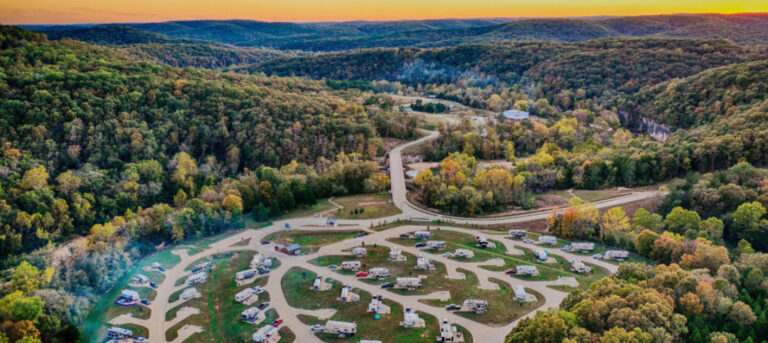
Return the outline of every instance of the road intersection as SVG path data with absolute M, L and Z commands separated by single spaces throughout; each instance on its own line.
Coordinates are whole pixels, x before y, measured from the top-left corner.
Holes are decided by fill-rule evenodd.
M 404 252 L 416 255 L 422 253 L 419 249 L 397 245 L 387 240 L 400 234 L 420 230 L 423 226 L 401 226 L 382 231 L 372 231 L 368 229 L 382 222 L 394 222 L 400 220 L 453 222 L 457 224 L 482 225 L 517 223 L 543 219 L 550 215 L 551 211 L 542 211 L 488 218 L 469 218 L 448 216 L 428 211 L 409 202 L 407 198 L 402 158 L 402 150 L 437 137 L 436 131 L 429 134 L 415 141 L 398 146 L 390 152 L 390 173 L 393 202 L 403 213 L 394 216 L 367 220 L 338 220 L 338 226 L 332 230 L 366 231 L 370 234 L 362 238 L 349 239 L 322 247 L 317 252 L 302 256 L 277 255 L 272 245 L 261 245 L 262 240 L 274 233 L 285 230 L 285 224 L 289 222 L 294 229 L 313 231 L 327 230 L 324 217 L 305 217 L 275 222 L 268 227 L 252 230 L 246 230 L 211 244 L 205 249 L 190 255 L 188 249 L 180 248 L 171 252 L 180 258 L 180 262 L 165 271 L 165 280 L 157 286 L 155 300 L 148 306 L 151 311 L 150 317 L 144 320 L 124 315 L 112 319 L 110 323 L 117 325 L 130 323 L 146 327 L 149 333 L 149 342 L 166 342 L 166 331 L 187 317 L 195 315 L 195 310 L 190 308 L 178 311 L 176 318 L 166 321 L 166 312 L 183 304 L 183 300 L 169 301 L 171 294 L 187 287 L 185 283 L 176 287 L 176 281 L 191 274 L 185 269 L 193 262 L 216 254 L 237 251 L 254 251 L 279 258 L 281 265 L 270 273 L 266 288 L 270 295 L 270 306 L 276 310 L 296 336 L 295 342 L 321 342 L 297 316 L 301 314 L 328 317 L 334 314 L 332 310 L 311 311 L 292 307 L 287 302 L 281 288 L 281 280 L 287 271 L 294 267 L 300 267 L 336 280 L 373 294 L 381 294 L 382 290 L 378 286 L 363 282 L 352 276 L 336 273 L 331 274 L 328 269 L 309 263 L 312 259 L 326 255 L 338 255 L 343 250 L 358 246 L 363 242 L 391 248 L 396 246 Z M 418 300 L 436 296 L 410 296 L 389 292 L 383 292 L 386 298 L 411 308 L 460 325 L 470 332 L 475 342 L 501 343 L 506 335 L 522 317 L 504 326 L 490 326 L 464 318 L 440 308 L 428 305 Z M 491 271 L 479 266 L 493 264 L 494 260 L 477 263 L 461 262 L 438 255 L 429 255 L 430 259 L 444 264 L 447 269 L 447 277 L 460 277 L 457 268 L 470 271 L 477 276 L 480 288 L 497 288 L 498 284 L 490 279 L 510 280 L 503 272 Z M 506 282 L 534 289 L 546 298 L 540 309 L 558 306 L 567 293 L 545 286 L 552 285 L 577 285 L 574 278 L 562 278 L 554 281 L 530 281 L 514 279 Z M 636 192 L 627 195 L 593 203 L 596 208 L 607 208 L 647 199 L 657 196 L 657 192 Z M 587 256 L 558 251 L 552 253 L 567 259 L 574 258 L 605 269 L 612 273 L 618 269 L 616 265 Z M 535 249 L 535 245 L 503 238 L 499 240 L 504 244 L 508 252 L 521 252 L 516 247 Z M 178 331 L 178 336 L 173 342 L 181 342 L 203 329 L 193 325 L 187 325 Z M 444 227 L 443 230 L 451 230 L 474 235 L 479 231 L 457 227 Z M 244 246 L 237 244 L 248 239 L 250 244 Z

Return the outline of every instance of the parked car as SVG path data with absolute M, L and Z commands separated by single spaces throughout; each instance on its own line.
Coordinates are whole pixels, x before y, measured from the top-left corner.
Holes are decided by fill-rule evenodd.
M 154 282 L 150 282 L 149 284 L 151 288 L 157 288 L 158 286 L 158 284 Z
M 591 256 L 595 259 L 603 259 L 603 255 L 601 254 L 595 254 Z
M 147 298 L 142 298 L 141 301 L 141 303 L 145 305 L 149 305 L 151 304 L 151 300 Z
M 268 273 L 271 271 L 268 269 L 259 269 L 258 273 L 260 274 L 258 275 L 263 275 Z
M 382 283 L 381 288 L 385 289 L 388 288 L 393 288 L 394 286 L 394 284 L 389 282 L 383 284 Z
M 426 245 L 426 243 L 420 242 L 422 243 L 418 243 L 414 246 L 418 248 L 422 247 L 425 247 Z
M 159 270 L 161 272 L 165 272 L 166 270 L 166 269 L 164 266 L 160 266 L 156 269 Z
M 356 273 L 355 276 L 358 277 L 364 277 L 368 276 L 368 273 L 366 272 L 361 272 L 363 271 Z
M 325 330 L 325 326 L 320 324 L 319 324 L 312 325 L 311 330 L 311 331 L 316 332 L 320 332 L 324 330 Z
M 400 234 L 399 237 L 402 238 L 410 238 L 410 235 L 406 233 L 402 233 L 404 234 Z
M 363 232 L 359 233 L 355 236 L 358 237 L 363 237 L 367 235 L 367 233 Z
M 283 323 L 283 319 L 279 318 L 275 320 L 272 324 L 272 326 L 277 327 Z
M 517 270 L 515 269 L 509 269 L 511 270 L 507 270 L 505 273 L 508 275 L 512 275 L 517 273 Z
M 448 258 L 453 257 L 453 253 L 449 252 L 446 252 L 441 256 L 446 257 Z
M 572 250 L 572 246 L 570 245 L 565 245 L 561 247 L 561 250 L 564 251 L 568 251 Z
M 523 243 L 532 244 L 535 242 L 533 240 L 529 238 L 525 238 L 524 240 L 523 238 Z
M 261 304 L 257 307 L 261 310 L 262 310 L 269 306 L 269 302 L 265 302 Z
M 332 264 L 328 266 L 328 268 L 333 270 L 338 268 L 338 266 L 334 264 Z
M 262 240 L 261 244 L 266 245 L 270 244 L 271 242 L 267 240 L 263 241 Z
M 458 310 L 462 307 L 459 305 L 455 304 L 451 304 L 446 306 L 446 310 L 452 311 L 453 310 Z

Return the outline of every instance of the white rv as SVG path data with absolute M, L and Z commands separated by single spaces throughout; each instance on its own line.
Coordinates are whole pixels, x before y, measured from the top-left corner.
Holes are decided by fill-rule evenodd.
M 604 253 L 604 258 L 607 259 L 624 260 L 630 256 L 629 252 L 625 250 L 609 250 Z
M 411 307 L 406 307 L 404 314 L 404 320 L 400 322 L 400 325 L 409 328 L 420 328 L 425 327 L 425 323 L 424 319 L 420 318 L 417 313 L 410 308 Z
M 241 271 L 236 273 L 236 280 L 243 280 L 252 278 L 258 275 L 259 273 L 258 269 L 249 269 L 247 270 Z
M 402 253 L 397 247 L 393 247 L 390 251 L 388 259 L 390 261 L 398 262 L 407 260 L 406 259 L 406 258 Z
M 249 307 L 249 308 L 241 312 L 241 320 L 251 322 L 256 320 L 257 316 L 260 311 L 258 307 Z
M 328 320 L 325 325 L 324 332 L 329 333 L 342 335 L 352 335 L 356 333 L 356 323 L 350 322 L 344 322 L 340 321 Z
M 341 264 L 341 269 L 343 270 L 358 271 L 361 267 L 361 261 L 355 261 L 357 260 L 353 261 L 343 261 Z
M 384 279 L 390 276 L 390 273 L 387 267 L 376 267 L 375 268 L 371 268 L 368 273 L 368 276 L 372 278 L 383 279 Z
M 279 333 L 279 328 L 272 325 L 265 325 L 253 334 L 252 337 L 254 343 L 276 343 L 280 341 L 281 337 Z
M 577 259 L 573 258 L 571 259 L 570 260 L 571 266 L 571 270 L 572 270 L 578 273 L 587 273 L 591 272 L 591 268 L 587 266 L 581 261 Z
M 527 275 L 534 276 L 538 275 L 538 270 L 536 266 L 528 265 L 520 265 L 516 266 L 516 274 L 519 275 Z
M 420 239 L 428 239 L 432 236 L 431 232 L 427 231 L 417 231 L 413 233 L 413 236 Z
M 593 250 L 594 248 L 594 243 L 590 242 L 575 242 L 571 244 L 572 249 L 575 251 L 585 252 L 589 252 Z
M 479 314 L 485 313 L 488 309 L 488 302 L 485 300 L 471 299 L 463 301 L 462 308 L 463 311 L 472 311 Z
M 548 257 L 548 254 L 546 250 L 542 249 L 538 248 L 540 249 L 535 249 L 534 253 L 536 257 L 539 261 L 547 261 Z
M 431 270 L 435 269 L 435 266 L 429 260 L 425 258 L 421 255 L 419 255 L 417 259 L 417 263 L 416 264 L 415 269 L 420 270 Z
M 426 247 L 429 248 L 433 249 L 440 250 L 444 249 L 446 246 L 446 242 L 444 241 L 427 241 L 426 243 Z
M 350 286 L 345 286 L 341 288 L 341 293 L 340 298 L 336 299 L 342 302 L 355 302 L 359 301 L 359 295 L 355 293 L 351 292 L 352 287 Z
M 421 287 L 421 278 L 417 277 L 397 277 L 396 280 L 395 288 L 402 289 L 413 290 L 417 288 Z
M 523 286 L 521 285 L 517 285 L 514 287 L 514 291 L 515 297 L 518 301 L 524 301 L 527 299 L 527 295 L 525 290 Z
M 258 301 L 258 294 L 256 294 L 256 291 L 252 288 L 247 288 L 235 294 L 235 300 L 246 305 L 250 305 L 257 301 Z
M 364 247 L 356 247 L 352 249 L 352 254 L 358 257 L 362 257 L 363 256 L 367 253 L 367 249 Z
M 468 249 L 456 249 L 453 255 L 455 257 L 468 258 L 472 258 L 474 257 L 474 253 L 472 250 Z
M 479 234 L 476 238 L 476 245 L 481 248 L 485 248 L 488 246 L 488 242 L 486 238 L 484 236 L 480 235 Z
M 250 261 L 250 266 L 252 269 L 256 269 L 260 267 L 264 261 L 265 260 L 265 256 L 260 253 L 256 253 L 252 258 L 251 263 Z
M 197 289 L 193 287 L 185 288 L 180 297 L 183 301 L 188 299 L 200 297 L 201 295 L 197 290 Z
M 205 272 L 198 272 L 194 274 L 191 274 L 187 279 L 187 284 L 191 285 L 204 282 L 207 280 L 207 273 Z
M 541 235 L 540 237 L 539 235 L 538 241 L 539 243 L 544 244 L 557 245 L 557 240 L 555 236 Z
M 448 319 L 443 319 L 440 326 L 440 335 L 435 339 L 439 342 L 450 342 L 457 343 L 464 342 L 464 338 L 458 331 L 457 327 L 449 324 Z

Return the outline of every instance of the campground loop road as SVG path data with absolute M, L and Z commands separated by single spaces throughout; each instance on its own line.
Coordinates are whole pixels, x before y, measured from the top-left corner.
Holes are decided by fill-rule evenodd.
M 165 280 L 157 287 L 155 300 L 147 307 L 151 310 L 150 319 L 143 320 L 124 315 L 115 318 L 109 322 L 115 325 L 131 323 L 148 328 L 150 342 L 167 342 L 165 333 L 184 318 L 179 317 L 166 321 L 166 312 L 177 306 L 183 306 L 183 301 L 169 302 L 170 295 L 188 286 L 175 286 L 176 281 L 191 274 L 185 270 L 194 261 L 220 253 L 239 251 L 256 251 L 279 259 L 281 265 L 269 273 L 266 288 L 270 296 L 270 308 L 274 308 L 295 335 L 297 343 L 321 342 L 297 316 L 314 312 L 289 306 L 282 292 L 281 280 L 287 271 L 294 267 L 300 267 L 347 284 L 375 295 L 379 294 L 402 305 L 434 316 L 439 320 L 444 318 L 467 329 L 477 343 L 501 343 L 506 335 L 522 317 L 504 326 L 490 326 L 467 319 L 438 307 L 434 307 L 418 301 L 428 296 L 408 296 L 384 291 L 377 285 L 368 284 L 351 276 L 340 274 L 307 262 L 323 255 L 340 254 L 342 250 L 359 245 L 362 241 L 388 247 L 397 246 L 386 239 L 403 233 L 419 230 L 418 226 L 402 226 L 378 232 L 367 229 L 383 221 L 392 222 L 398 220 L 447 221 L 459 224 L 484 225 L 527 222 L 546 218 L 551 211 L 544 211 L 489 218 L 468 218 L 443 215 L 419 208 L 407 201 L 402 156 L 403 149 L 437 138 L 438 132 L 429 132 L 426 136 L 394 148 L 390 153 L 390 174 L 394 205 L 403 211 L 399 215 L 368 220 L 338 220 L 339 226 L 332 230 L 368 231 L 369 235 L 362 238 L 349 239 L 322 247 L 318 252 L 303 256 L 291 256 L 276 253 L 272 245 L 261 245 L 262 240 L 272 234 L 284 230 L 285 223 L 290 223 L 294 229 L 323 231 L 327 229 L 324 217 L 305 217 L 278 221 L 267 227 L 253 230 L 246 230 L 211 244 L 208 248 L 191 255 L 182 247 L 173 251 L 182 261 L 165 271 Z M 433 260 L 445 264 L 449 275 L 456 275 L 456 267 L 476 273 L 481 288 L 496 284 L 488 279 L 493 278 L 515 285 L 520 284 L 526 287 L 533 288 L 546 298 L 542 308 L 557 307 L 567 293 L 550 288 L 545 285 L 574 285 L 576 281 L 572 278 L 565 278 L 552 281 L 527 281 L 516 279 L 512 280 L 502 272 L 495 272 L 478 267 L 485 263 L 470 263 L 447 259 L 439 255 L 422 253 Z M 628 195 L 594 203 L 596 208 L 613 207 L 658 196 L 656 192 L 636 192 Z M 613 274 L 617 269 L 616 265 L 587 256 L 572 254 L 558 250 L 551 253 L 567 259 L 574 258 L 606 269 Z M 171 342 L 182 342 L 203 328 L 192 325 L 186 325 L 178 331 L 178 337 Z M 504 243 L 508 251 L 516 251 L 514 245 L 534 250 L 534 245 L 497 237 L 488 237 Z M 474 235 L 478 230 L 444 226 L 443 230 L 457 231 Z M 416 255 L 420 253 L 416 248 L 396 245 L 404 252 Z M 195 310 L 179 311 L 178 316 L 195 316 Z M 248 246 L 232 246 L 245 239 L 250 239 Z M 366 337 L 364 332 L 359 332 L 359 337 L 367 339 L 383 339 L 380 337 Z M 254 332 L 266 322 L 252 328 Z M 333 313 L 328 311 L 320 311 L 325 314 Z M 536 312 L 532 310 L 526 316 Z

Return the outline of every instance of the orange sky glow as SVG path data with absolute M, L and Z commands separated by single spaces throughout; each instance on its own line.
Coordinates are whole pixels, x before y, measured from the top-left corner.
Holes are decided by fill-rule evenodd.
M 289 21 L 296 22 L 319 21 L 384 20 L 456 18 L 522 17 L 567 17 L 609 15 L 642 15 L 647 14 L 768 12 L 768 0 L 734 0 L 730 1 L 692 0 L 632 0 L 406 0 L 178 0 L 0 0 L 0 24 L 63 24 L 86 23 L 152 22 L 178 20 L 221 19 L 247 19 L 267 21 Z

